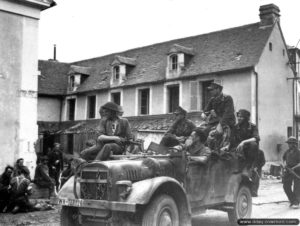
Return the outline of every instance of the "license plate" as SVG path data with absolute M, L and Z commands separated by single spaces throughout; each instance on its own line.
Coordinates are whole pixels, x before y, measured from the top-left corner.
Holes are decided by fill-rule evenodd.
M 79 207 L 83 206 L 83 200 L 79 199 L 58 199 L 58 204 L 59 204 L 67 206 L 72 206 Z

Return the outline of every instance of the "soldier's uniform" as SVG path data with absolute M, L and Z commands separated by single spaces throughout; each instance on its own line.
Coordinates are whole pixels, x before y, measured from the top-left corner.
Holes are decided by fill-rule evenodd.
M 265 159 L 264 152 L 261 150 L 259 150 L 257 159 L 254 164 L 254 168 L 252 173 L 251 178 L 253 182 L 252 191 L 252 195 L 253 197 L 257 197 L 258 195 L 258 191 L 260 179 L 262 175 L 262 168 L 265 164 Z
M 55 181 L 56 187 L 58 190 L 59 186 L 59 177 L 60 173 L 63 169 L 63 155 L 61 150 L 59 149 L 58 144 L 59 143 L 56 143 L 54 148 L 48 153 L 48 155 L 49 163 L 48 161 L 49 173 L 50 177 L 54 179 Z
M 182 108 L 179 106 L 174 112 L 175 115 L 181 115 L 182 118 L 174 122 L 164 136 L 161 141 L 160 144 L 167 147 L 171 147 L 180 144 L 176 137 L 184 137 L 185 139 L 189 137 L 194 129 L 196 128 L 196 126 L 192 121 L 187 119 L 186 116 L 187 112 Z
M 258 155 L 258 146 L 260 139 L 258 129 L 256 125 L 250 122 L 249 123 L 250 113 L 248 110 L 241 109 L 237 112 L 237 116 L 238 114 L 246 120 L 241 123 L 237 123 L 234 128 L 233 133 L 233 135 L 232 148 L 236 148 L 240 143 L 251 138 L 255 138 L 255 141 L 247 142 L 243 147 L 237 154 L 240 156 L 241 160 L 244 160 L 245 164 L 250 168 L 254 164 L 257 159 Z
M 227 149 L 229 148 L 232 134 L 231 130 L 235 124 L 234 106 L 232 97 L 221 92 L 219 95 L 211 98 L 208 103 L 204 110 L 205 114 L 208 116 L 207 120 L 207 124 L 204 132 L 208 135 L 207 143 L 209 147 L 213 150 L 218 151 L 223 148 Z M 221 89 L 224 87 L 217 83 L 213 82 L 210 87 L 207 88 L 210 90 L 217 89 Z M 219 123 L 222 128 L 223 133 L 218 133 L 216 128 Z M 212 115 L 212 110 L 215 112 L 216 116 Z
M 209 117 L 208 123 L 210 126 L 214 126 L 218 124 L 219 123 L 223 126 L 227 125 L 228 126 L 233 127 L 235 124 L 235 118 L 233 100 L 231 96 L 221 93 L 222 94 L 216 97 L 212 97 L 209 101 L 204 111 L 207 112 L 211 112 L 209 111 L 214 110 L 217 116 L 218 117 Z
M 298 207 L 300 200 L 300 179 L 298 178 L 294 175 L 288 170 L 287 169 L 284 173 L 283 178 L 283 187 L 286 194 L 291 204 L 291 206 L 293 205 L 297 205 Z M 290 169 L 300 163 L 300 152 L 297 146 L 293 146 L 295 147 L 289 149 L 284 153 L 283 157 L 283 161 L 287 162 L 286 163 L 286 167 Z M 297 142 L 296 138 L 292 137 L 290 137 L 287 142 L 288 143 L 293 143 L 297 144 Z M 299 167 L 294 170 L 296 174 L 300 176 L 300 167 Z M 292 186 L 293 184 L 293 188 L 292 190 Z

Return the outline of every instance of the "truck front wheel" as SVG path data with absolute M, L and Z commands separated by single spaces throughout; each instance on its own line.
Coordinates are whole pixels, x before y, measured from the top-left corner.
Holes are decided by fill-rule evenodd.
M 163 195 L 158 196 L 151 201 L 144 212 L 142 221 L 142 225 L 145 226 L 179 226 L 179 215 L 177 206 L 173 198 L 165 194 Z
M 61 210 L 61 226 L 74 226 L 78 225 L 78 213 L 77 209 L 73 207 L 63 206 Z
M 242 185 L 239 189 L 238 193 L 237 194 L 236 200 L 233 207 L 234 207 L 233 210 L 228 211 L 228 213 L 229 221 L 230 221 L 232 225 L 238 225 L 237 220 L 241 218 L 249 218 L 251 217 L 252 207 L 252 198 L 250 190 L 247 186 Z

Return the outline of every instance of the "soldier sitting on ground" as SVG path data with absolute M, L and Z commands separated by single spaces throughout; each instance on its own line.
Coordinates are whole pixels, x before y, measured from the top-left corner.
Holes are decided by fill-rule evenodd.
M 21 175 L 21 172 L 23 172 L 26 178 L 30 181 L 31 181 L 30 172 L 27 166 L 24 165 L 24 159 L 22 158 L 18 158 L 15 164 L 13 175 L 13 177 L 15 177 Z
M 21 170 L 19 175 L 12 178 L 10 183 L 11 187 L 10 191 L 11 193 L 9 203 L 8 203 L 6 212 L 10 212 L 10 211 L 15 214 L 15 213 L 20 212 L 26 212 L 31 211 L 33 210 L 33 206 L 29 201 L 29 197 L 31 194 L 30 184 L 30 180 L 25 177 L 27 176 L 24 176 L 28 173 L 24 170 Z
M 10 183 L 12 176 L 13 170 L 14 170 L 12 166 L 6 166 L 6 167 L 3 173 L 0 178 L 0 214 L 6 208 L 10 199 Z
M 186 140 L 191 134 L 192 132 L 196 127 L 194 123 L 186 118 L 187 111 L 182 108 L 180 106 L 174 111 L 175 119 L 175 120 L 168 131 L 166 133 L 162 139 L 160 143 L 160 145 L 167 147 L 171 147 L 176 145 L 183 144 Z
M 98 138 L 96 147 L 92 147 L 81 152 L 81 157 L 86 160 L 94 160 L 89 158 L 90 155 L 96 155 L 95 160 L 107 160 L 113 154 L 122 154 L 125 150 L 125 145 L 127 141 L 132 139 L 131 129 L 128 120 L 125 118 L 119 117 L 119 109 L 118 105 L 112 102 L 108 102 L 102 106 L 103 113 L 104 117 L 100 121 L 100 127 L 99 132 L 100 136 Z

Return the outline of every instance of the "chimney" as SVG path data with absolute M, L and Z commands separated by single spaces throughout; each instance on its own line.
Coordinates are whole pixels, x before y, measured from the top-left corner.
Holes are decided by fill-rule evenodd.
M 56 44 L 54 44 L 54 54 L 53 52 L 54 56 L 53 54 L 53 60 L 56 61 Z
M 263 5 L 259 7 L 260 14 L 259 14 L 261 22 L 260 21 L 261 26 L 265 26 L 272 25 L 277 21 L 279 22 L 280 13 L 279 15 L 280 10 L 279 7 L 274 4 L 270 4 L 266 5 Z

